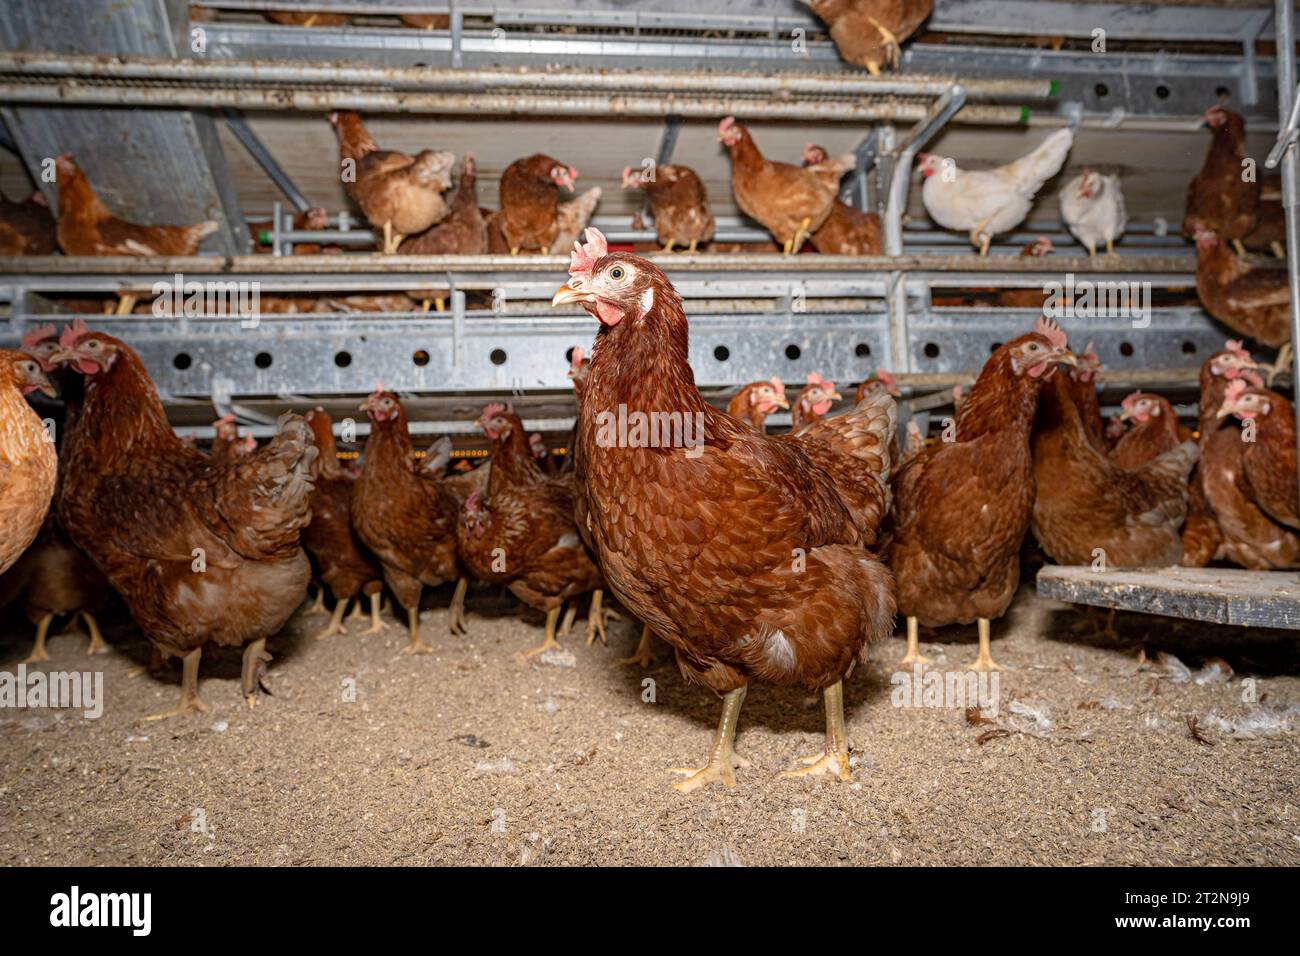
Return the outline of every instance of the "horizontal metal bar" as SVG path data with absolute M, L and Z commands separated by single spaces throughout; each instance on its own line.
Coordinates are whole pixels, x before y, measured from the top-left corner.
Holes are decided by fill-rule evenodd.
M 368 254 L 277 257 L 263 255 L 228 257 L 88 257 L 46 256 L 0 257 L 0 284 L 16 281 L 11 277 L 98 275 L 171 279 L 176 273 L 255 279 L 277 275 L 331 275 L 373 273 L 387 280 L 421 273 L 498 274 L 505 281 L 530 277 L 564 277 L 570 264 L 567 257 L 534 255 L 416 256 Z M 785 276 L 806 277 L 822 273 L 907 272 L 960 273 L 983 278 L 990 274 L 1067 273 L 1128 277 L 1132 275 L 1187 275 L 1196 263 L 1191 249 L 1186 254 L 1126 258 L 1123 270 L 1115 270 L 1115 262 L 1104 257 L 1070 256 L 1030 257 L 1010 254 L 997 257 L 995 270 L 990 268 L 991 259 L 974 255 L 835 256 L 812 254 L 784 257 L 774 254 L 649 253 L 645 258 L 669 269 L 671 274 L 699 272 L 729 275 L 757 272 L 770 277 L 776 268 Z
M 0 52 L 0 74 L 35 77 L 216 84 L 307 85 L 339 88 L 372 87 L 401 92 L 477 93 L 485 90 L 506 91 L 708 94 L 734 96 L 936 96 L 942 94 L 952 82 L 943 77 L 856 74 L 849 76 L 741 73 L 689 74 L 642 70 L 613 71 L 387 68 L 343 64 L 93 56 Z M 967 91 L 970 100 L 1009 99 L 1020 101 L 1047 100 L 1052 94 L 1050 82 L 1033 80 L 987 80 L 972 82 Z

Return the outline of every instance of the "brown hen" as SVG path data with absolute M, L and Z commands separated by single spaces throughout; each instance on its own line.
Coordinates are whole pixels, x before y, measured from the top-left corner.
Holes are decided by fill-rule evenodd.
M 935 0 L 804 0 L 817 16 L 829 26 L 831 37 L 843 59 L 865 68 L 873 75 L 879 75 L 883 64 L 897 69 L 901 54 L 901 42 L 913 34 L 932 12 Z
M 569 282 L 556 293 L 553 303 L 578 302 L 601 322 L 580 408 L 577 479 L 586 524 L 605 579 L 623 604 L 674 648 L 683 677 L 725 696 L 723 715 L 707 765 L 677 786 L 686 791 L 713 782 L 734 783 L 734 767 L 743 763 L 733 750 L 736 722 L 748 685 L 754 681 L 823 690 L 827 713 L 826 751 L 794 774 L 830 773 L 849 779 L 849 748 L 843 720 L 842 680 L 867 642 L 887 636 L 894 608 L 889 572 L 868 550 L 888 509 L 889 438 L 894 426 L 894 402 L 884 393 L 845 415 L 811 424 L 797 435 L 766 436 L 710 405 L 698 392 L 688 360 L 688 323 L 678 294 L 660 269 L 638 256 L 609 252 L 603 234 L 589 228 L 588 241 L 573 253 Z M 622 436 L 610 419 L 624 413 L 678 425 L 649 438 L 635 429 Z
M 506 247 L 512 256 L 522 250 L 545 254 L 551 251 L 559 233 L 560 189 L 572 189 L 578 176 L 577 170 L 543 154 L 536 154 L 514 161 L 503 173 L 499 184 L 500 210 L 496 220 Z
M 683 165 L 664 164 L 655 166 L 652 170 L 635 170 L 631 167 L 625 167 L 622 174 L 622 184 L 624 189 L 643 189 L 648 198 L 653 217 L 657 237 L 666 252 L 671 252 L 675 245 L 686 246 L 690 252 L 695 252 L 699 243 L 711 240 L 715 231 L 715 221 L 709 207 L 707 192 L 698 175 L 690 168 Z
M 208 643 L 245 648 L 242 675 L 244 696 L 252 707 L 266 661 L 265 640 L 280 630 L 303 599 L 311 567 L 300 546 L 300 534 L 310 518 L 309 502 L 317 452 L 306 424 L 296 415 L 281 416 L 279 434 L 258 452 L 220 464 L 195 449 L 185 447 L 170 426 L 157 393 L 138 355 L 119 339 L 87 329 L 65 329 L 54 361 L 67 364 L 86 377 L 85 405 L 65 439 L 68 458 L 59 504 L 59 522 L 122 596 L 145 637 L 164 655 L 184 658 L 181 705 L 154 718 L 206 710 L 196 692 L 201 649 Z
M 1019 584 L 1019 550 L 1030 522 L 1035 490 L 1030 435 L 1042 386 L 1054 375 L 1057 363 L 1076 364 L 1063 331 L 1051 321 L 1040 318 L 1033 331 L 999 347 L 986 363 L 958 412 L 955 440 L 927 446 L 901 466 L 894 480 L 893 530 L 887 554 L 898 585 L 898 610 L 908 618 L 908 648 L 903 664 L 925 663 L 918 649 L 918 624 L 933 627 L 978 622 L 980 649 L 972 668 L 984 671 L 999 669 L 991 658 L 989 621 L 1004 614 Z
M 49 210 L 48 202 L 40 191 L 35 191 L 25 200 L 13 203 L 0 195 L 0 255 L 9 256 L 53 254 L 57 245 L 56 224 Z
M 434 587 L 455 580 L 458 584 L 448 613 L 451 633 L 465 633 L 464 600 L 468 582 L 462 575 L 457 559 L 455 533 L 458 518 L 456 499 L 442 481 L 417 465 L 405 412 L 397 396 L 380 388 L 360 406 L 370 417 L 372 429 L 365 447 L 361 474 L 354 487 L 351 508 L 353 524 L 360 538 L 380 563 L 386 583 L 408 615 L 409 643 L 403 654 L 432 652 L 433 648 L 419 637 L 420 596 L 425 585 Z

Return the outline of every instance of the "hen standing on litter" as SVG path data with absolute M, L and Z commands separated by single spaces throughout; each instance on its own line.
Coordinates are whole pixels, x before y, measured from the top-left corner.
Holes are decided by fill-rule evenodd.
M 902 664 L 925 663 L 918 649 L 918 624 L 932 627 L 978 622 L 980 650 L 972 669 L 984 671 L 1000 669 L 990 655 L 990 620 L 1001 616 L 1009 606 L 1019 582 L 1021 544 L 1029 526 L 1035 490 L 1029 438 L 1042 386 L 1054 375 L 1057 363 L 1076 364 L 1062 329 L 1041 317 L 1031 332 L 999 347 L 986 363 L 959 410 L 955 440 L 927 446 L 902 466 L 894 479 L 893 530 L 887 554 L 898 585 L 898 610 L 907 617 L 908 649 Z
M 1013 229 L 1023 221 L 1031 210 L 1036 193 L 1062 168 L 1073 142 L 1073 132 L 1066 127 L 1053 133 L 1031 152 L 1017 161 L 994 169 L 970 171 L 960 168 L 955 160 L 934 154 L 918 154 L 919 167 L 925 179 L 922 194 L 923 203 L 930 217 L 944 228 L 966 231 L 981 256 L 986 256 L 993 237 Z
M 577 485 L 595 552 L 608 583 L 623 603 L 675 649 L 682 675 L 725 696 L 724 711 L 707 765 L 677 785 L 683 791 L 717 781 L 734 784 L 733 768 L 745 764 L 732 750 L 737 719 L 748 686 L 753 680 L 824 690 L 828 735 L 825 751 L 795 775 L 830 772 L 849 779 L 849 746 L 843 718 L 842 680 L 867 642 L 888 636 L 894 608 L 889 571 L 864 547 L 874 543 L 878 525 L 888 511 L 889 440 L 894 426 L 894 402 L 883 393 L 847 414 L 810 425 L 797 436 L 766 437 L 709 404 L 698 392 L 688 358 L 688 324 L 678 294 L 660 269 L 640 257 L 608 251 L 604 235 L 590 228 L 587 243 L 574 248 L 569 282 L 556 293 L 553 304 L 578 302 L 601 322 L 580 408 Z M 599 422 L 622 405 L 628 412 L 672 416 L 696 424 L 701 442 L 642 448 L 642 443 L 611 441 Z
M 259 451 L 221 464 L 181 443 L 167 420 L 161 401 L 140 359 L 128 345 L 102 332 L 66 328 L 53 361 L 69 364 L 86 378 L 85 404 L 66 442 L 67 465 L 59 506 L 61 524 L 122 596 L 145 636 L 166 655 L 184 658 L 182 696 L 178 708 L 150 719 L 206 710 L 197 693 L 197 674 L 203 646 L 209 642 L 236 647 L 245 645 L 241 685 L 251 707 L 265 662 L 267 637 L 278 632 L 301 602 L 310 576 L 310 564 L 300 546 L 300 533 L 310 518 L 309 503 L 317 451 L 303 419 L 289 413 L 280 418 L 278 435 Z
M 386 583 L 408 615 L 409 644 L 401 653 L 430 653 L 434 648 L 421 639 L 419 631 L 420 600 L 424 585 L 435 587 L 456 579 L 458 585 L 449 609 L 449 628 L 453 634 L 465 632 L 464 599 L 468 583 L 461 574 L 456 552 L 455 531 L 458 517 L 456 500 L 446 482 L 416 464 L 405 412 L 397 396 L 380 388 L 362 404 L 372 423 L 364 454 L 361 474 L 354 487 L 351 508 L 353 524 L 362 541 L 380 561 Z

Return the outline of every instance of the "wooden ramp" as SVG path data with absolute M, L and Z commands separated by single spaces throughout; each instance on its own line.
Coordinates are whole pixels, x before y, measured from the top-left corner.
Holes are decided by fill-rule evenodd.
M 1300 630 L 1300 574 L 1293 572 L 1269 572 L 1234 569 L 1209 569 L 1174 567 L 1155 569 L 1116 569 L 1098 573 L 1087 566 L 1046 566 L 1038 573 L 1037 586 L 1039 595 L 1072 603 L 1247 627 L 1268 627 Z

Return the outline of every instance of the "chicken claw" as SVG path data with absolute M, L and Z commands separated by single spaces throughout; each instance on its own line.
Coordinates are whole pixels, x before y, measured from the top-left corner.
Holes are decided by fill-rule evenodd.
M 448 620 L 451 633 L 459 635 L 464 635 L 468 633 L 465 618 L 465 598 L 468 586 L 468 579 L 462 576 L 458 581 L 449 609 Z
M 557 606 L 547 611 L 545 638 L 542 644 L 527 651 L 520 652 L 520 657 L 526 660 L 539 655 L 551 649 L 557 649 L 562 647 L 556 639 L 557 622 L 562 607 Z
M 33 647 L 29 655 L 20 664 L 30 664 L 49 661 L 50 657 L 46 648 L 46 641 L 49 629 L 54 617 L 53 613 L 46 613 L 37 624 L 37 633 Z
M 388 628 L 388 624 L 382 620 L 380 612 L 381 610 L 380 606 L 382 598 L 382 592 L 375 592 L 370 595 L 371 619 L 371 627 L 366 630 L 361 632 L 361 636 L 380 633 Z M 361 604 L 358 602 L 358 608 Z
M 629 658 L 620 659 L 619 663 L 623 665 L 630 665 L 635 664 L 645 669 L 651 668 L 652 662 L 651 652 L 652 640 L 652 633 L 648 624 L 643 626 L 641 637 L 637 647 L 633 654 Z
M 985 618 L 981 618 L 977 621 L 979 634 L 979 653 L 976 661 L 966 667 L 968 669 L 982 672 L 1001 671 L 1002 667 L 994 662 L 991 656 L 990 641 L 990 621 Z
M 408 623 L 410 643 L 400 652 L 404 655 L 430 653 L 435 649 L 422 640 L 419 633 L 418 607 L 408 609 Z
M 686 793 L 715 782 L 720 782 L 729 787 L 736 786 L 734 769 L 748 767 L 749 762 L 734 752 L 734 739 L 741 707 L 748 691 L 745 685 L 731 691 L 725 695 L 722 716 L 717 729 L 708 762 L 704 768 L 673 768 L 671 772 L 688 775 L 686 779 L 674 784 L 674 788 L 680 792 Z
M 900 660 L 900 665 L 908 666 L 909 665 L 930 663 L 930 659 L 920 653 L 919 647 L 918 620 L 914 617 L 907 617 L 907 650 L 904 658 Z
M 603 645 L 608 646 L 608 639 L 606 631 L 606 626 L 609 619 L 619 620 L 620 616 L 615 612 L 603 607 L 603 589 L 597 589 L 593 592 L 587 620 L 587 646 L 591 646 L 598 637 Z
M 109 648 L 104 640 L 96 619 L 90 612 L 81 610 L 80 614 L 87 626 L 91 639 L 86 652 L 86 656 L 92 656 Z
M 198 696 L 197 687 L 197 678 L 202 649 L 201 647 L 184 656 L 183 661 L 181 699 L 178 707 L 170 711 L 141 717 L 142 722 L 160 720 L 192 713 L 206 713 L 208 709 Z
M 781 772 L 781 778 L 793 778 L 830 773 L 837 775 L 841 781 L 849 781 L 851 777 L 849 754 L 849 744 L 843 716 L 843 693 L 842 680 L 824 689 L 824 697 L 827 719 L 827 737 L 825 752 L 819 756 L 801 759 L 806 766 L 798 770 Z
M 325 629 L 315 635 L 313 639 L 319 641 L 335 634 L 342 634 L 348 632 L 343 623 L 344 612 L 349 602 L 347 599 L 338 599 L 330 620 Z
M 260 638 L 247 645 L 244 652 L 241 676 L 241 683 L 247 705 L 252 709 L 256 706 L 256 694 L 259 688 L 268 693 L 271 692 L 264 682 L 265 664 L 272 660 L 272 656 L 265 650 L 266 638 Z
M 322 584 L 317 590 L 312 606 L 305 612 L 309 615 L 325 612 L 324 596 L 325 588 Z

